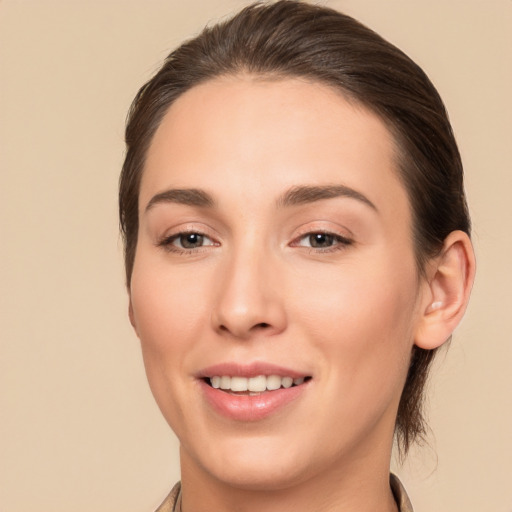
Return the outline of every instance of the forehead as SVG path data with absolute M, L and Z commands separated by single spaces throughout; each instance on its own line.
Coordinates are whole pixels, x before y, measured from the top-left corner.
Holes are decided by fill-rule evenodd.
M 170 108 L 156 132 L 148 152 L 141 190 L 141 203 L 149 201 L 151 195 L 171 187 L 197 187 L 222 192 L 222 184 L 239 185 L 239 191 L 248 194 L 263 190 L 266 195 L 279 194 L 284 188 L 304 184 L 311 185 L 338 183 L 357 189 L 379 201 L 381 196 L 387 196 L 394 205 L 408 209 L 406 194 L 396 172 L 395 147 L 392 135 L 381 119 L 357 103 L 351 102 L 339 92 L 326 85 L 299 79 L 267 79 L 249 76 L 219 77 L 194 87 L 178 98 Z

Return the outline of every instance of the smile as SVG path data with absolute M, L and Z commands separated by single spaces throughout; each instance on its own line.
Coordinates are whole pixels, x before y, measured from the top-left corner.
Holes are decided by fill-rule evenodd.
M 303 384 L 305 380 L 305 377 L 294 378 L 290 376 L 268 375 L 270 376 L 260 375 L 248 378 L 240 376 L 214 376 L 208 379 L 211 386 L 216 389 L 238 393 L 262 393 L 268 391 L 274 391 L 282 388 L 286 389 Z
M 289 409 L 292 404 L 308 393 L 311 386 L 312 376 L 292 369 L 262 362 L 256 362 L 252 364 L 241 365 L 234 363 L 223 363 L 203 369 L 197 376 L 203 396 L 209 407 L 222 417 L 230 420 L 246 422 L 256 422 Z

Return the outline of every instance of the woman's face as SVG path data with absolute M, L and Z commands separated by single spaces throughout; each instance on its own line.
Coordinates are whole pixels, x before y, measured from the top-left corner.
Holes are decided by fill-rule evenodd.
M 157 403 L 181 442 L 182 471 L 248 488 L 281 488 L 334 471 L 353 470 L 381 460 L 387 469 L 397 407 L 406 376 L 415 332 L 424 303 L 423 282 L 418 276 L 411 236 L 411 215 L 407 195 L 396 174 L 393 139 L 380 119 L 326 86 L 297 79 L 271 80 L 244 76 L 215 79 L 189 90 L 172 105 L 155 135 L 148 154 L 140 191 L 140 229 L 131 284 L 131 318 L 140 339 L 149 382 Z

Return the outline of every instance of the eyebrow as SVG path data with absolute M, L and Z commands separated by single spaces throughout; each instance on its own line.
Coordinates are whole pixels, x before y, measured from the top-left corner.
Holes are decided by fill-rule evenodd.
M 378 211 L 375 205 L 365 196 L 361 193 L 351 188 L 343 185 L 305 186 L 294 186 L 284 193 L 277 201 L 277 207 L 282 208 L 306 204 L 326 199 L 330 199 L 340 197 L 347 197 L 357 200 Z M 170 189 L 157 194 L 151 198 L 145 209 L 146 212 L 158 204 L 172 203 L 205 208 L 211 208 L 215 206 L 215 202 L 211 195 L 200 189 L 189 188 L 185 189 Z
M 377 207 L 363 194 L 351 188 L 344 185 L 326 185 L 324 186 L 297 186 L 292 188 L 283 194 L 278 200 L 278 207 L 286 207 L 306 204 L 326 199 L 330 199 L 340 197 L 352 198 L 365 204 L 374 210 L 378 211 Z
M 146 212 L 158 204 L 165 203 L 175 203 L 190 206 L 210 208 L 215 205 L 213 198 L 203 190 L 191 188 L 193 189 L 170 189 L 157 194 L 151 198 L 145 209 Z

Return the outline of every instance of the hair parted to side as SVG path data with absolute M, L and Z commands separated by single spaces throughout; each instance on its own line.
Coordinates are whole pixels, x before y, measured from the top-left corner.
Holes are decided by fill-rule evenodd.
M 124 243 L 127 286 L 129 287 L 135 257 L 138 233 L 138 206 L 139 190 L 147 151 L 153 136 L 170 105 L 183 93 L 198 84 L 223 75 L 249 74 L 274 78 L 300 77 L 328 85 L 340 91 L 349 99 L 373 112 L 383 120 L 394 137 L 397 151 L 397 172 L 408 193 L 412 209 L 414 246 L 419 272 L 423 272 L 426 262 L 440 250 L 447 235 L 454 230 L 470 231 L 470 222 L 464 193 L 462 164 L 445 108 L 438 93 L 424 72 L 400 50 L 354 19 L 335 10 L 292 0 L 281 0 L 273 3 L 256 3 L 245 8 L 229 20 L 205 29 L 195 38 L 184 43 L 169 55 L 161 69 L 140 89 L 133 102 L 128 117 L 126 131 L 127 151 L 120 179 L 119 206 L 121 231 Z M 407 378 L 399 406 L 395 430 L 401 453 L 405 455 L 413 441 L 425 438 L 426 428 L 422 412 L 424 386 L 435 351 L 414 347 Z

